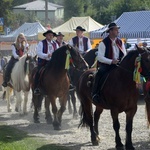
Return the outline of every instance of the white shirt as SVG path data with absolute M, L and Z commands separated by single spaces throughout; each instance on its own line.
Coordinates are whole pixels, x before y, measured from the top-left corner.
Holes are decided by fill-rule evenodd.
M 12 54 L 15 59 L 19 59 L 19 55 L 16 53 L 16 49 L 14 45 L 11 45 L 12 53 Z M 27 42 L 25 45 L 24 53 L 28 52 L 26 51 L 29 46 L 29 44 Z
M 105 52 L 106 48 L 104 43 L 102 42 L 101 42 L 98 47 L 98 54 L 97 58 L 99 62 L 110 65 L 112 63 L 112 59 L 106 58 L 105 56 Z M 119 60 L 119 51 L 120 51 L 116 43 L 116 39 L 114 40 L 110 39 L 112 40 L 113 55 L 113 59 L 117 60 L 118 58 Z M 126 55 L 126 51 L 123 41 L 122 43 L 122 47 L 121 45 L 122 51 L 124 53 L 124 57 Z
M 83 37 L 78 37 L 79 41 L 79 48 L 78 46 L 79 50 L 79 51 L 81 54 L 84 53 L 84 46 L 83 41 Z M 92 49 L 91 43 L 89 38 L 88 37 L 87 46 L 87 50 L 86 51 L 90 49 Z M 73 45 L 74 47 L 73 40 L 72 38 L 69 42 L 69 43 L 72 47 Z
M 54 48 L 52 44 L 54 41 L 49 41 L 51 42 L 47 41 L 48 46 L 48 50 L 47 53 L 43 53 L 43 43 L 44 42 L 40 41 L 37 46 L 36 51 L 38 57 L 42 59 L 49 60 L 52 58 L 48 58 L 48 55 L 53 53 L 54 52 Z M 56 45 L 56 49 L 60 48 L 59 47 L 57 43 L 55 41 Z

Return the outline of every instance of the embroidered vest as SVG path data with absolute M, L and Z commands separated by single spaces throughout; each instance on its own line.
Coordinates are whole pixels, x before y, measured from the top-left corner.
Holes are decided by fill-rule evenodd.
M 62 46 L 66 44 L 63 40 L 62 45 L 61 44 L 60 42 L 56 40 L 55 42 L 57 43 L 59 47 Z
M 88 38 L 87 37 L 83 37 L 83 42 L 84 50 L 85 52 L 88 48 Z M 79 49 L 79 39 L 76 35 L 73 39 L 72 37 L 73 43 L 74 48 L 76 45 Z
M 46 40 L 45 38 L 42 42 L 43 44 L 43 51 L 42 49 L 43 53 L 47 54 L 48 50 L 48 45 Z M 48 61 L 44 59 L 40 58 L 38 58 L 38 64 L 39 66 L 43 66 L 46 65 L 46 64 Z M 54 42 L 53 41 L 52 45 L 55 51 L 57 48 L 56 43 Z
M 112 42 L 110 38 L 108 37 L 107 37 L 103 40 L 103 44 L 104 43 L 106 48 L 105 53 L 105 57 L 111 59 L 113 58 L 113 51 Z M 121 49 L 122 47 L 122 42 L 118 37 L 116 40 L 116 43 L 120 51 L 119 52 L 119 60 L 121 60 L 124 55 L 124 54 Z
M 14 46 L 16 50 L 16 54 L 20 57 L 22 57 L 24 53 L 24 49 L 19 48 L 21 49 L 17 49 L 16 45 L 14 44 L 16 43 L 11 44 L 14 45 Z

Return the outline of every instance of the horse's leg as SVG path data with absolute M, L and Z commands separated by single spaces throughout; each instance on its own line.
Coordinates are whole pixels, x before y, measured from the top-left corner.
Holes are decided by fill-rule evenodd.
M 81 105 L 82 113 L 81 112 L 82 120 L 80 125 L 84 126 L 88 125 L 90 128 L 91 137 L 91 141 L 93 145 L 94 146 L 100 145 L 99 144 L 99 138 L 94 128 L 93 123 L 94 125 L 93 120 L 93 112 L 91 99 L 89 99 L 85 96 L 83 97 L 82 98 L 80 94 Z
M 127 150 L 135 150 L 134 146 L 133 148 L 132 139 L 132 132 L 133 118 L 137 110 L 137 106 L 135 106 L 135 107 L 125 112 L 126 114 L 126 141 L 125 146 Z
M 6 92 L 7 106 L 7 111 L 10 112 L 12 111 L 10 100 L 11 90 L 10 91 L 11 88 L 10 87 L 6 87 Z
M 33 114 L 34 123 L 40 123 L 40 121 L 39 121 L 39 114 L 38 111 L 39 111 L 39 103 L 43 101 L 41 99 L 43 99 L 43 97 L 39 95 L 34 95 L 32 90 L 32 102 L 34 106 L 34 114 Z M 40 99 L 40 98 L 42 98 Z
M 61 127 L 62 115 L 66 109 L 67 97 L 67 95 L 62 96 L 64 97 L 59 98 L 60 105 L 60 109 L 58 111 L 58 120 L 59 122 Z
M 23 114 L 27 114 L 27 108 L 28 96 L 29 92 L 24 91 L 24 96 L 23 109 Z
M 52 110 L 54 117 L 53 116 L 54 121 L 53 119 L 53 124 L 54 130 L 60 130 L 61 129 L 60 124 L 58 117 L 58 110 L 56 104 L 56 98 L 55 97 L 51 97 L 50 100 L 51 100 Z M 48 107 L 47 109 L 49 109 Z M 66 101 L 67 101 L 67 100 L 66 99 Z
M 47 122 L 47 124 L 52 124 L 52 116 L 50 112 L 50 108 L 49 110 L 50 106 L 50 101 L 48 97 L 45 97 L 45 107 L 46 109 L 45 114 L 45 118 Z
M 16 90 L 15 94 L 16 92 L 16 101 L 15 110 L 17 113 L 18 111 L 21 116 L 21 109 L 22 97 L 21 92 L 17 92 Z
M 73 106 L 74 111 L 73 112 L 73 118 L 77 118 L 78 114 L 77 116 L 76 102 L 75 91 L 76 90 L 71 91 L 71 98 Z
M 68 99 L 67 97 L 68 101 L 68 108 L 69 114 L 72 114 L 72 109 L 70 100 L 71 100 L 70 96 L 71 92 L 68 92 Z
M 119 115 L 118 110 L 114 109 L 112 111 L 111 109 L 111 114 L 113 121 L 113 128 L 115 131 L 115 135 L 116 149 L 123 149 L 123 145 L 121 141 L 120 134 L 119 135 L 120 124 L 118 118 L 118 113 Z
M 98 136 L 99 134 L 98 128 L 98 124 L 100 117 L 101 113 L 103 112 L 103 108 L 101 107 L 96 106 L 96 109 L 94 113 L 94 128 Z

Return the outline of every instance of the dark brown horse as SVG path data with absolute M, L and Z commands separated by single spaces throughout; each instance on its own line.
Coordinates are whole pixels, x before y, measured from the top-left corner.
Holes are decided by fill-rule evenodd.
M 76 105 L 76 99 L 75 92 L 76 94 L 76 89 L 72 89 L 74 90 L 69 91 L 68 98 L 68 108 L 70 115 L 72 112 L 71 102 L 72 102 L 73 108 L 73 118 L 76 118 L 78 115 Z M 83 57 L 85 61 L 86 61 L 89 66 L 89 68 L 94 67 L 95 67 L 97 63 L 96 58 L 98 49 L 93 49 L 89 50 L 86 54 L 85 53 Z M 71 66 L 69 70 L 70 77 L 71 79 L 71 83 L 76 87 L 77 84 L 81 75 L 84 72 L 80 70 L 78 70 L 72 66 Z
M 67 96 L 68 91 L 69 87 L 69 80 L 67 74 L 67 69 L 65 69 L 65 66 L 68 53 L 69 54 L 71 58 L 71 61 L 70 61 L 74 66 L 76 69 L 80 69 L 83 70 L 88 68 L 88 66 L 86 62 L 85 62 L 83 58 L 75 48 L 69 45 L 65 45 L 56 50 L 53 54 L 51 59 L 48 63 L 45 69 L 45 72 L 42 77 L 42 81 L 40 83 L 40 87 L 42 91 L 41 95 L 39 96 L 37 96 L 33 94 L 34 112 L 34 122 L 39 122 L 38 111 L 38 110 L 40 107 L 41 99 L 42 99 L 44 95 L 46 95 L 45 104 L 46 113 L 45 111 L 46 117 L 46 119 L 47 123 L 51 123 L 52 119 L 49 108 L 51 102 L 52 107 L 52 111 L 54 116 L 53 119 L 53 125 L 55 130 L 59 130 L 61 126 L 62 115 L 66 108 Z M 60 109 L 58 110 L 56 103 L 56 98 L 59 98 L 60 105 Z
M 98 133 L 98 123 L 100 116 L 100 115 L 103 111 L 103 109 L 110 109 L 111 114 L 113 121 L 113 127 L 115 131 L 115 135 L 116 149 L 123 148 L 123 145 L 119 134 L 120 124 L 118 118 L 119 113 L 125 112 L 126 114 L 126 140 L 125 145 L 126 149 L 130 150 L 134 150 L 135 148 L 133 147 L 132 140 L 132 129 L 133 119 L 135 114 L 137 110 L 137 102 L 139 94 L 135 81 L 133 81 L 133 73 L 135 69 L 135 59 L 140 56 L 141 56 L 141 64 L 142 70 L 141 74 L 146 77 L 150 77 L 150 52 L 147 50 L 137 47 L 137 50 L 132 51 L 127 54 L 127 55 L 122 61 L 119 66 L 114 69 L 110 72 L 104 85 L 103 86 L 101 93 L 101 98 L 103 99 L 100 104 L 94 104 L 96 107 L 95 111 L 93 116 L 92 107 L 92 102 L 91 93 L 92 87 L 87 86 L 87 83 L 91 77 L 94 73 L 95 70 L 89 70 L 84 73 L 80 78 L 79 83 L 77 87 L 77 93 L 82 105 L 82 120 L 80 125 L 88 125 L 90 128 L 91 136 L 91 140 L 93 145 L 98 145 L 99 141 Z M 150 116 L 150 113 L 146 115 Z

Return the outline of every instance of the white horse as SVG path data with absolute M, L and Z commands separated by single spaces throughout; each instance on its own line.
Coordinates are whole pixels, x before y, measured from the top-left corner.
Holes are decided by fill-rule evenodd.
M 10 98 L 11 94 L 11 88 L 13 88 L 15 92 L 16 98 L 15 110 L 21 114 L 26 114 L 27 112 L 27 106 L 28 96 L 30 89 L 30 76 L 33 69 L 36 65 L 36 59 L 26 54 L 20 58 L 18 62 L 16 62 L 12 70 L 11 76 L 11 80 L 9 86 L 6 87 L 6 91 L 7 107 L 8 112 L 12 111 L 11 110 Z M 23 99 L 22 96 L 23 94 L 24 96 L 23 111 L 21 108 L 21 104 Z

